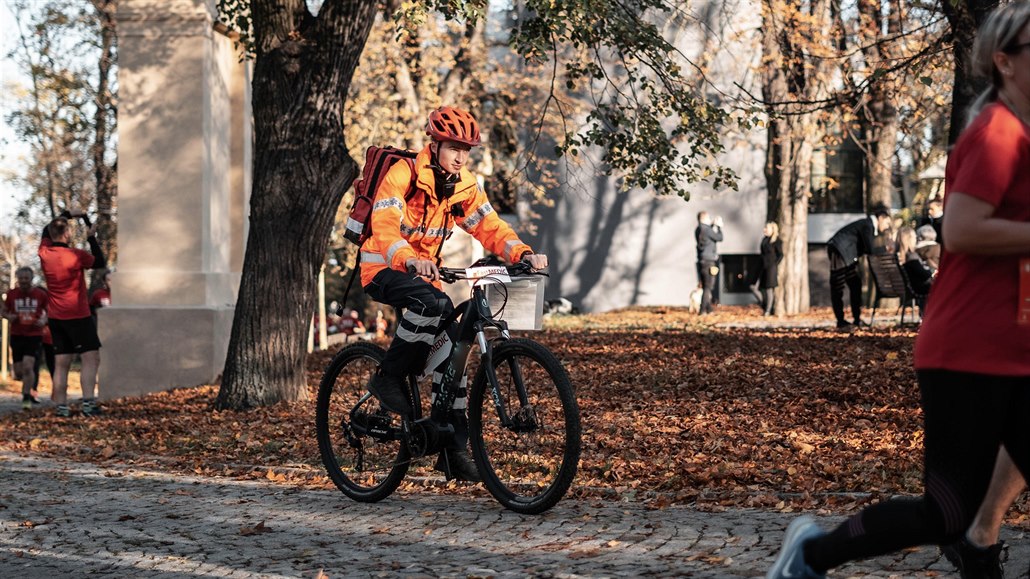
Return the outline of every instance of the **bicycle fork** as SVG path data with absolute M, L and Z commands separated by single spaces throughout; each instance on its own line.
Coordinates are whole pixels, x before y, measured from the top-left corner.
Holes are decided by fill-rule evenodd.
M 511 373 L 510 378 L 515 388 L 515 392 L 518 397 L 519 408 L 514 415 L 509 416 L 506 406 L 512 401 L 505 402 L 493 361 L 493 352 L 486 338 L 484 330 L 481 326 L 477 334 L 477 338 L 481 351 L 481 367 L 489 386 L 495 410 L 502 427 L 517 433 L 533 432 L 538 427 L 535 413 L 529 401 L 523 374 L 517 360 L 513 358 L 508 360 L 508 366 Z M 507 339 L 509 335 L 507 329 L 501 328 L 503 338 Z

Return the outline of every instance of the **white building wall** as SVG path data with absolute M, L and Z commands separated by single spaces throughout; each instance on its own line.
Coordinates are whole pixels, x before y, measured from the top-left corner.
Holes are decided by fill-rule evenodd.
M 768 207 L 764 172 L 766 132 L 758 127 L 748 132 L 728 131 L 723 142 L 727 148 L 718 162 L 733 169 L 739 177 L 737 190 L 716 191 L 706 183 L 682 184 L 690 196 L 689 202 L 677 197 L 660 197 L 641 189 L 618 194 L 614 180 L 596 174 L 595 164 L 585 162 L 568 181 L 586 183 L 584 188 L 566 188 L 559 195 L 553 208 L 541 208 L 538 232 L 530 242 L 548 255 L 553 264 L 546 297 L 567 297 L 585 311 L 602 311 L 633 305 L 687 305 L 690 292 L 697 286 L 695 228 L 700 210 L 724 217 L 724 242 L 719 244 L 720 254 L 757 254 Z M 678 28 L 691 33 L 670 34 L 678 48 L 695 62 L 705 67 L 715 88 L 708 94 L 730 106 L 741 93 L 735 82 L 755 93 L 761 90 L 752 68 L 759 63 L 761 52 L 757 40 L 760 11 L 756 3 L 744 0 L 730 3 L 710 2 L 694 6 L 692 16 L 703 21 L 703 27 L 692 24 Z M 722 294 L 721 303 L 753 303 L 750 294 Z M 722 6 L 731 17 L 723 18 Z M 674 19 L 668 27 L 671 31 L 676 24 Z

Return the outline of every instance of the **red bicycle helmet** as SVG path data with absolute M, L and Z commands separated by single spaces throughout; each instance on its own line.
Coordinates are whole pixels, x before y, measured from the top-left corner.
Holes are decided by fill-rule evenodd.
M 479 146 L 481 142 L 480 132 L 477 121 L 471 114 L 463 110 L 448 106 L 444 106 L 430 112 L 425 133 L 437 141 L 452 141 L 461 143 L 471 146 Z

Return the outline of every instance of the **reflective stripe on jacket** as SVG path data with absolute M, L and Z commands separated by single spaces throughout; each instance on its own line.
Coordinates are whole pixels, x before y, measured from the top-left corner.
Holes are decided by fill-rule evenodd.
M 430 165 L 431 153 L 428 145 L 420 153 L 415 161 L 417 191 L 405 202 L 405 195 L 411 182 L 409 169 L 406 163 L 395 163 L 383 180 L 375 197 L 371 220 L 373 234 L 360 249 L 361 283 L 366 287 L 378 272 L 388 267 L 400 271 L 406 271 L 405 263 L 409 258 L 436 260 L 440 246 L 450 234 L 450 229 L 456 224 L 480 241 L 487 250 L 510 262 L 515 262 L 532 249 L 521 241 L 513 229 L 496 213 L 471 172 L 463 168 L 452 196 L 441 201 L 436 198 L 434 173 Z

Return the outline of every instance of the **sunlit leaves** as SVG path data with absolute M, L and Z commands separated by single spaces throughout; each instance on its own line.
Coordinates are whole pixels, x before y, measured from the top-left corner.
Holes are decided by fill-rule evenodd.
M 556 154 L 576 157 L 591 147 L 600 151 L 600 171 L 622 178 L 623 187 L 653 187 L 658 193 L 687 195 L 685 184 L 701 180 L 710 181 L 716 188 L 735 187 L 736 175 L 719 162 L 722 135 L 726 126 L 752 126 L 751 115 L 733 120 L 712 99 L 704 76 L 690 78 L 683 72 L 696 66 L 670 44 L 655 23 L 668 19 L 675 6 L 666 0 L 646 0 L 628 5 L 616 0 L 530 0 L 513 6 L 516 17 L 508 38 L 509 46 L 529 67 L 557 64 L 557 80 L 567 93 L 551 93 L 542 116 L 556 114 L 573 129 L 554 133 Z M 487 17 L 487 0 L 409 0 L 402 3 L 396 16 L 400 36 L 418 33 L 434 12 L 459 21 L 474 22 Z M 242 30 L 249 29 L 248 0 L 220 0 L 221 11 Z M 583 126 L 558 105 L 573 99 L 585 101 L 589 110 Z
M 862 496 L 844 493 L 896 494 L 922 492 L 922 421 L 912 364 L 913 331 L 885 326 L 850 334 L 821 329 L 721 329 L 698 323 L 696 315 L 679 308 L 634 308 L 603 314 L 554 318 L 546 331 L 533 334 L 560 357 L 575 386 L 583 422 L 583 456 L 573 492 L 577 496 L 636 498 L 659 508 L 675 502 L 775 509 L 829 507 L 851 509 Z M 20 413 L 0 419 L 0 439 L 7 448 L 86 460 L 127 462 L 207 476 L 228 475 L 293 486 L 314 484 L 330 489 L 314 441 L 313 400 L 240 412 L 210 412 L 215 388 L 201 387 L 109 402 L 103 422 L 62 421 L 41 412 Z M 430 486 L 432 460 L 418 461 L 400 493 L 482 492 L 470 487 Z M 726 307 L 712 321 L 741 324 L 759 323 L 760 311 Z M 333 352 L 320 352 L 309 358 L 308 379 L 313 388 Z M 826 308 L 816 318 L 833 319 Z

